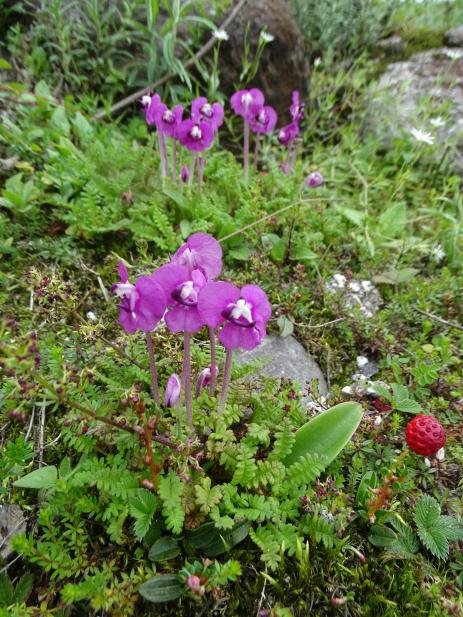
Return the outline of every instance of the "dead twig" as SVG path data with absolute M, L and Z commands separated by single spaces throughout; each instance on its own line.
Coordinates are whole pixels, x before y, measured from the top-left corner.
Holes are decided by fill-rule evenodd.
M 452 328 L 456 329 L 460 331 L 463 331 L 463 326 L 460 325 L 453 322 L 448 321 L 438 316 L 428 312 L 421 309 L 415 308 L 415 311 L 435 321 Z
M 46 410 L 46 406 L 45 402 L 42 402 L 40 413 L 39 425 L 38 446 L 38 468 L 42 467 L 43 463 L 44 436 L 45 426 Z

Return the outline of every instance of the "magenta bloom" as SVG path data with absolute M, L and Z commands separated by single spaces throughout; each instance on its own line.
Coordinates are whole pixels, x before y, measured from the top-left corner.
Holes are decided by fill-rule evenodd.
M 177 128 L 182 121 L 183 113 L 183 105 L 175 105 L 170 111 L 164 103 L 160 103 L 156 108 L 154 116 L 157 129 L 165 135 L 172 137 L 176 137 Z
M 185 164 L 182 166 L 181 173 L 181 179 L 183 183 L 187 183 L 189 179 L 190 175 L 189 167 Z
M 299 135 L 299 127 L 296 122 L 292 122 L 279 130 L 278 135 L 278 142 L 288 148 L 292 143 Z
M 119 261 L 118 268 L 121 278 L 121 282 L 112 286 L 112 291 L 117 297 L 121 299 L 118 307 L 120 310 L 119 323 L 127 333 L 132 334 L 138 329 L 147 332 L 151 332 L 162 317 L 167 305 L 166 297 L 162 288 L 148 276 L 142 276 L 137 279 L 134 285 L 128 282 L 128 276 L 127 271 L 123 263 Z
M 292 96 L 292 104 L 290 107 L 290 112 L 292 121 L 298 123 L 302 119 L 304 107 L 303 103 L 300 102 L 299 97 L 299 91 L 293 91 Z
M 275 127 L 277 120 L 277 115 L 274 109 L 270 106 L 265 106 L 259 107 L 252 108 L 256 111 L 248 117 L 249 126 L 254 133 L 261 134 L 271 132 Z
M 316 171 L 309 174 L 305 181 L 307 186 L 310 188 L 316 188 L 324 184 L 324 178 L 320 172 Z
M 143 105 L 143 98 L 145 102 L 144 111 L 147 124 L 152 125 L 156 124 L 156 118 L 155 120 L 156 113 L 159 107 L 162 103 L 159 94 L 153 94 L 150 98 L 149 103 L 147 98 L 143 97 L 142 102 Z
M 201 371 L 198 377 L 196 384 L 195 393 L 197 398 L 200 394 L 201 390 L 209 385 L 211 381 L 212 373 L 211 367 L 209 366 Z M 216 379 L 218 375 L 218 366 L 214 366 Z
M 173 373 L 169 378 L 167 383 L 165 397 L 165 403 L 167 407 L 171 408 L 175 406 L 180 399 L 181 389 L 181 383 L 179 378 L 177 374 Z
M 214 128 L 209 123 L 202 121 L 195 121 L 191 119 L 182 121 L 177 128 L 177 137 L 180 143 L 191 151 L 198 152 L 202 151 L 211 145 L 215 134 Z
M 187 267 L 173 263 L 162 266 L 151 275 L 151 279 L 161 287 L 167 300 L 168 309 L 164 317 L 166 323 L 170 331 L 193 333 L 198 332 L 204 325 L 204 321 L 200 316 L 197 308 L 199 291 L 206 285 L 207 281 L 203 273 L 197 269 L 190 272 Z
M 205 233 L 195 233 L 188 238 L 186 242 L 177 251 L 171 259 L 171 263 L 178 264 L 186 267 L 190 273 L 195 269 L 199 269 L 205 276 L 208 280 L 216 278 L 220 274 L 222 267 L 222 249 L 218 241 L 210 235 Z
M 197 97 L 192 103 L 192 109 L 191 116 L 193 121 L 198 122 L 203 121 L 209 123 L 216 131 L 223 123 L 224 112 L 223 108 L 220 104 L 216 102 L 211 105 L 205 97 Z
M 240 289 L 231 283 L 219 281 L 210 283 L 202 289 L 199 295 L 198 305 L 200 316 L 209 327 L 214 328 L 224 324 L 218 335 L 220 342 L 228 349 L 238 349 L 251 350 L 260 344 L 266 333 L 266 324 L 271 314 L 271 306 L 264 291 L 256 285 L 247 285 Z
M 246 119 L 253 114 L 253 108 L 255 110 L 264 106 L 264 96 L 261 90 L 257 89 L 251 89 L 249 90 L 241 90 L 232 95 L 230 102 L 233 110 L 236 114 L 241 116 Z

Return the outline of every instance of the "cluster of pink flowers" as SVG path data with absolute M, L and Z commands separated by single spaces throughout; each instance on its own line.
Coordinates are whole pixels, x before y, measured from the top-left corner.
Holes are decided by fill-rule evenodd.
M 164 178 L 169 174 L 166 138 L 172 139 L 172 177 L 175 182 L 177 175 L 176 146 L 177 142 L 193 153 L 190 171 L 185 165 L 182 169 L 181 179 L 186 182 L 190 176 L 192 177 L 197 154 L 210 147 L 218 129 L 223 122 L 224 112 L 223 107 L 218 103 L 210 104 L 205 97 L 198 97 L 192 102 L 190 118 L 184 119 L 184 109 L 182 105 L 176 105 L 170 110 L 157 94 L 146 94 L 141 101 L 147 124 L 156 126 L 158 134 L 161 165 L 161 174 Z M 198 181 L 201 185 L 203 169 L 203 159 L 199 156 L 198 163 Z
M 231 367 L 231 352 L 236 349 L 250 350 L 258 346 L 266 334 L 266 326 L 271 314 L 270 304 L 264 291 L 256 285 L 246 285 L 241 289 L 229 282 L 216 280 L 222 269 L 222 250 L 218 241 L 208 234 L 196 233 L 189 237 L 185 244 L 174 254 L 169 263 L 160 267 L 149 276 L 140 276 L 133 284 L 129 282 L 127 271 L 123 263 L 119 263 L 120 282 L 113 285 L 112 291 L 119 299 L 119 322 L 126 332 L 131 334 L 139 330 L 145 332 L 150 350 L 151 333 L 162 318 L 171 332 L 184 334 L 184 357 L 183 376 L 188 422 L 192 424 L 190 366 L 189 349 L 191 335 L 198 332 L 206 325 L 209 329 L 211 348 L 211 365 L 199 374 L 197 386 L 197 393 L 208 384 L 213 394 L 218 373 L 215 358 L 215 335 L 218 328 L 218 340 L 227 350 L 227 359 L 224 371 L 220 410 L 224 409 Z M 169 381 L 166 396 L 166 405 L 174 406 L 180 397 L 180 379 L 173 375 Z M 151 376 L 157 380 L 154 369 L 154 357 Z M 158 391 L 156 382 L 154 391 Z

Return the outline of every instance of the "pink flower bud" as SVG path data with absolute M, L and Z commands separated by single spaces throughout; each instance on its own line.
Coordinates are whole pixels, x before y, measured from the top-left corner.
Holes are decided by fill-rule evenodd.
M 196 385 L 195 393 L 196 397 L 200 394 L 201 390 L 209 385 L 211 380 L 211 367 L 207 367 L 201 371 L 198 377 Z M 218 373 L 218 368 L 219 367 L 215 366 L 215 375 L 217 379 Z
M 189 176 L 190 174 L 188 166 L 185 164 L 184 164 L 181 170 L 181 178 L 182 182 L 187 183 L 189 179 Z
M 178 375 L 174 373 L 169 378 L 167 384 L 165 396 L 165 402 L 166 406 L 171 408 L 175 406 L 179 400 L 181 392 L 181 383 Z
M 187 579 L 187 585 L 192 592 L 199 596 L 203 596 L 205 592 L 205 588 L 201 585 L 201 582 L 199 577 L 195 575 L 190 575 Z
M 324 184 L 324 178 L 320 172 L 316 171 L 311 173 L 310 173 L 308 177 L 306 179 L 306 185 L 310 188 L 316 188 Z

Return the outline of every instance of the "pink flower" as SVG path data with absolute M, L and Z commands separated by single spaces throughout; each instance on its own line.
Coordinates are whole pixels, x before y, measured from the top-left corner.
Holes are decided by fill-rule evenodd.
M 153 94 L 150 98 L 149 102 L 145 99 L 144 111 L 147 124 L 151 125 L 155 125 L 155 116 L 158 109 L 160 105 L 163 105 L 160 98 L 159 94 Z M 143 98 L 142 103 L 143 105 Z
M 307 176 L 307 177 L 305 181 L 307 186 L 310 188 L 316 188 L 324 184 L 324 178 L 320 172 L 316 171 L 311 173 Z
M 252 112 L 248 119 L 250 128 L 254 133 L 261 134 L 271 132 L 275 127 L 277 120 L 277 115 L 274 109 L 270 106 L 264 106 L 262 107 L 254 107 Z
M 195 233 L 188 238 L 186 242 L 177 251 L 173 256 L 171 262 L 180 265 L 186 266 L 191 273 L 195 268 L 201 270 L 207 279 L 214 279 L 220 274 L 222 267 L 222 249 L 218 241 L 210 235 L 205 233 Z
M 154 114 L 155 123 L 158 131 L 170 137 L 176 137 L 177 128 L 182 121 L 183 113 L 183 109 L 182 105 L 175 105 L 172 110 L 169 110 L 165 104 L 161 103 L 156 107 Z
M 181 172 L 181 179 L 183 183 L 187 183 L 190 175 L 189 168 L 185 163 L 182 167 Z
M 121 282 L 112 286 L 112 291 L 120 300 L 118 307 L 120 310 L 119 322 L 126 332 L 130 334 L 134 333 L 138 329 L 147 332 L 151 332 L 162 317 L 166 308 L 167 304 L 165 295 L 161 287 L 148 276 L 142 276 L 137 279 L 134 285 L 128 282 L 128 276 L 127 271 L 123 263 L 119 261 L 118 268 L 121 278 Z
M 211 367 L 207 367 L 201 371 L 197 379 L 195 393 L 198 397 L 201 391 L 201 390 L 209 385 L 211 381 L 212 374 Z M 218 373 L 218 368 L 219 367 L 215 366 L 215 376 L 217 379 Z
M 168 309 L 164 317 L 166 323 L 170 331 L 193 333 L 198 332 L 204 325 L 204 321 L 200 316 L 197 308 L 199 291 L 206 285 L 207 281 L 203 273 L 198 268 L 190 272 L 187 267 L 173 263 L 162 266 L 151 275 L 151 279 L 161 287 L 167 300 Z
M 303 103 L 300 103 L 299 98 L 299 91 L 293 91 L 292 96 L 292 104 L 290 107 L 290 112 L 292 121 L 298 123 L 302 119 L 304 107 Z
M 214 128 L 209 123 L 202 121 L 195 121 L 191 119 L 182 121 L 178 126 L 177 131 L 177 137 L 180 143 L 191 151 L 198 152 L 202 151 L 211 145 L 215 134 Z
M 292 122 L 279 130 L 278 135 L 278 142 L 288 148 L 294 140 L 298 137 L 299 133 L 299 127 L 296 122 Z
M 179 378 L 177 374 L 173 373 L 169 378 L 167 383 L 165 397 L 165 403 L 167 407 L 171 408 L 175 406 L 180 399 L 181 389 L 181 383 Z
M 241 90 L 232 95 L 230 102 L 233 110 L 236 114 L 241 116 L 246 119 L 252 114 L 254 109 L 263 107 L 264 103 L 264 96 L 261 90 L 257 89 L 251 89 L 249 90 Z
M 216 131 L 223 123 L 224 112 L 223 108 L 220 104 L 216 102 L 211 105 L 205 97 L 197 97 L 192 103 L 192 110 L 191 117 L 195 122 L 202 121 L 209 123 Z
M 240 289 L 231 283 L 219 281 L 210 283 L 201 290 L 198 301 L 198 307 L 201 318 L 209 327 L 214 328 L 224 324 L 218 335 L 220 342 L 228 349 L 240 348 L 249 351 L 259 345 L 266 333 L 266 324 L 271 314 L 271 307 L 265 292 L 259 287 L 255 285 L 247 285 Z

